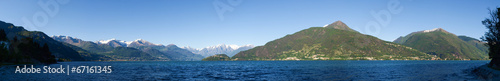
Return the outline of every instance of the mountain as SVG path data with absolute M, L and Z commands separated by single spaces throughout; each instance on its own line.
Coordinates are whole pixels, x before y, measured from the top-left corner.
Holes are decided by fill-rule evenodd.
M 175 61 L 199 61 L 203 59 L 203 56 L 201 55 L 192 53 L 192 52 L 185 49 L 180 48 L 173 44 L 169 44 L 171 45 L 163 46 L 164 45 L 156 46 L 136 46 L 133 48 L 142 49 L 154 49 L 160 51 L 158 52 L 164 53 L 164 55 L 170 58 Z
M 78 51 L 85 59 L 90 60 L 96 61 L 103 60 L 120 60 L 129 61 L 146 60 L 167 61 L 171 60 L 162 54 L 164 53 L 159 53 L 149 50 L 141 50 L 134 48 L 130 47 L 126 47 L 126 44 L 122 44 L 126 41 L 122 41 L 114 39 L 103 41 L 94 42 L 88 41 L 84 41 L 80 39 L 68 36 L 52 36 L 53 39 L 61 42 L 68 43 L 67 46 L 69 46 Z M 74 45 L 75 47 L 71 46 Z
M 113 47 L 119 47 L 119 46 L 123 47 L 127 47 L 128 44 L 124 41 L 118 40 L 117 40 L 113 38 L 114 39 L 107 40 L 103 40 L 95 42 L 95 43 L 99 44 L 103 44 Z
M 199 54 L 205 57 L 207 57 L 218 54 L 226 54 L 230 57 L 234 56 L 237 53 L 241 51 L 244 51 L 252 48 L 256 46 L 252 45 L 246 45 L 240 46 L 236 45 L 232 45 L 218 44 L 220 45 L 206 47 L 201 49 L 192 48 L 188 46 L 186 47 L 180 47 L 182 48 L 190 51 L 196 54 Z
M 74 45 L 81 48 L 91 52 L 98 53 L 102 52 L 106 52 L 110 51 L 114 49 L 114 47 L 108 44 L 104 44 L 100 43 L 98 44 L 90 41 L 86 41 L 76 38 L 75 38 L 68 36 L 52 36 L 53 39 L 58 41 L 68 43 L 72 45 Z
M 160 46 L 164 46 L 160 44 L 154 44 L 148 41 L 142 39 L 138 39 L 132 42 L 129 42 L 127 45 L 127 47 L 135 47 L 146 46 L 151 47 Z
M 83 41 L 83 40 L 67 36 L 53 36 L 54 39 L 59 41 L 68 43 L 79 47 L 92 53 L 96 53 L 97 54 L 107 56 L 105 57 L 97 57 L 99 58 L 104 58 L 109 57 L 113 60 L 152 60 L 171 61 L 169 60 L 176 61 L 198 61 L 204 58 L 202 55 L 194 54 L 188 50 L 182 49 L 173 44 L 166 46 L 159 44 L 155 44 L 148 41 L 142 39 L 138 39 L 130 42 L 118 40 L 117 39 L 103 40 L 93 42 L 89 41 Z M 129 54 L 136 53 L 138 56 L 131 55 Z M 95 59 L 96 57 L 88 57 Z M 101 60 L 107 60 L 105 59 L 98 59 Z
M 349 27 L 344 23 L 341 21 L 336 21 L 336 22 L 323 26 L 326 28 L 331 28 L 343 30 L 356 32 L 358 32 L 354 30 Z
M 174 61 L 199 61 L 203 59 L 203 56 L 199 55 L 200 54 L 195 54 L 187 50 L 180 48 L 173 44 L 172 44 L 165 46 L 161 44 L 155 44 L 145 40 L 141 39 L 138 39 L 131 42 L 125 42 L 127 43 L 127 47 L 130 47 L 138 49 L 158 55 L 164 56 L 166 56 L 162 58 L 167 58 L 167 57 Z
M 254 45 L 246 45 L 242 46 L 238 47 L 240 48 L 233 50 L 231 53 L 227 53 L 228 56 L 232 57 L 238 53 L 242 51 L 245 51 L 251 49 L 255 47 Z
M 107 61 L 114 60 L 108 56 L 100 54 L 97 54 L 86 50 L 74 45 L 64 42 L 61 42 L 65 45 L 72 48 L 73 49 L 79 53 L 81 57 L 85 59 L 87 61 Z
M 165 49 L 163 49 L 164 52 L 171 55 L 173 57 L 177 58 L 178 60 L 185 61 L 199 61 L 203 59 L 204 57 L 202 55 L 191 53 L 193 52 L 180 48 L 173 44 L 169 44 L 171 45 L 167 45 Z
M 405 36 L 406 37 L 401 36 L 395 40 L 393 42 L 401 44 L 405 42 L 406 42 L 407 39 L 415 34 L 424 33 L 432 32 L 436 31 L 440 32 L 449 33 L 449 32 L 441 28 L 436 28 L 429 30 L 425 30 L 421 31 L 413 32 Z
M 398 44 L 381 40 L 375 37 L 369 35 L 365 35 L 351 29 L 344 23 L 340 21 L 337 21 L 324 27 L 312 27 L 283 37 L 269 42 L 262 46 L 258 46 L 252 49 L 244 51 L 238 53 L 231 58 L 234 60 L 431 60 L 440 59 L 435 56 L 423 53 L 410 47 L 408 47 Z
M 0 29 L 0 65 L 7 64 L 15 64 L 36 63 L 40 63 L 49 64 L 56 63 L 56 59 L 54 55 L 52 55 L 47 44 L 43 44 L 43 46 L 41 46 L 31 38 L 22 38 L 21 40 L 17 40 L 16 41 L 17 37 L 14 38 L 14 40 L 9 40 L 6 35 L 7 35 L 3 29 Z
M 483 42 L 477 39 L 471 37 L 465 36 L 458 36 L 458 38 L 459 38 L 471 45 L 475 46 L 477 48 L 483 52 L 483 53 L 488 54 L 489 51 L 487 46 L 486 45 L 485 46 L 486 42 Z
M 230 57 L 225 54 L 215 54 L 217 55 L 210 56 L 203 59 L 201 60 L 204 61 L 230 61 L 231 60 Z
M 42 46 L 45 44 L 47 45 L 48 49 L 49 50 L 50 50 L 51 55 L 53 55 L 57 58 L 62 59 L 66 59 L 74 61 L 79 61 L 84 60 L 78 53 L 78 52 L 67 46 L 66 46 L 62 43 L 52 39 L 44 33 L 39 31 L 28 31 L 22 27 L 13 25 L 13 24 L 0 21 L 0 30 L 4 30 L 9 41 L 10 40 L 18 40 L 22 41 L 26 39 L 26 41 L 32 41 L 37 43 L 35 44 L 40 44 L 37 46 Z M 31 43 L 24 43 L 29 45 Z M 28 56 L 26 57 L 30 57 L 32 56 Z
M 487 59 L 488 57 L 487 53 L 485 48 L 479 45 L 481 42 L 476 39 L 464 36 L 460 36 L 460 37 L 441 28 L 435 28 L 435 29 L 420 31 L 411 33 L 403 37 L 400 37 L 393 42 L 397 43 L 414 48 L 420 51 L 427 53 L 427 54 L 436 55 L 445 60 L 476 60 Z M 469 41 L 470 43 L 466 42 Z
M 106 55 L 117 60 L 132 61 L 136 61 L 153 60 L 169 60 L 168 58 L 166 59 L 159 59 L 156 57 L 154 57 L 150 54 L 142 51 L 138 49 L 127 47 L 115 47 L 113 50 L 106 53 L 101 53 L 104 55 Z

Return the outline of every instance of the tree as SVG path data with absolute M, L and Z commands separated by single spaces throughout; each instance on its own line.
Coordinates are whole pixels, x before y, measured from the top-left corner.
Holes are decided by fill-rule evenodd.
M 14 42 L 17 42 L 18 41 L 18 37 L 16 35 L 13 39 Z
M 0 41 L 6 41 L 7 39 L 5 31 L 2 29 L 0 31 Z
M 490 63 L 489 62 L 489 66 L 496 68 L 500 67 L 500 44 L 497 43 L 500 43 L 500 22 L 499 24 L 500 16 L 500 12 L 499 14 L 500 8 L 496 8 L 498 9 L 495 11 L 491 11 L 490 9 L 490 18 L 487 18 L 483 21 L 482 22 L 483 26 L 484 24 L 488 30 L 483 37 L 481 37 L 482 40 L 487 42 L 486 44 L 489 48 L 489 52 L 488 54 L 490 59 L 492 59 Z

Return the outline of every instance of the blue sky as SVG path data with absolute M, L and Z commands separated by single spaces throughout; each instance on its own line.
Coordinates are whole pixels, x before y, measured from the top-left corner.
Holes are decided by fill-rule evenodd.
M 22 26 L 29 30 L 43 31 L 50 36 L 55 35 L 64 35 L 78 38 L 89 41 L 105 40 L 113 38 L 128 41 L 132 41 L 140 38 L 155 43 L 167 45 L 170 44 L 175 44 L 179 46 L 190 46 L 196 48 L 200 48 L 220 44 L 229 44 L 244 45 L 248 44 L 263 45 L 268 42 L 310 27 L 320 27 L 338 20 L 342 21 L 355 30 L 365 34 L 372 35 L 386 41 L 392 41 L 398 37 L 406 35 L 412 32 L 437 28 L 442 28 L 457 35 L 466 35 L 474 38 L 478 38 L 482 36 L 486 30 L 481 21 L 488 17 L 488 8 L 492 9 L 500 6 L 500 1 L 496 0 L 399 0 L 398 8 L 401 7 L 401 12 L 396 14 L 390 13 L 390 22 L 384 26 L 376 27 L 367 27 L 368 22 L 374 22 L 380 24 L 371 12 L 377 12 L 388 10 L 389 0 L 242 0 L 240 3 L 236 2 L 231 3 L 225 0 L 68 0 L 64 2 L 65 0 L 41 0 L 0 0 L 0 20 Z M 39 5 L 38 2 L 47 3 L 52 1 L 58 5 L 58 12 L 51 14 L 43 9 L 44 7 Z M 214 7 L 214 2 L 222 2 L 218 5 L 228 5 L 224 9 L 232 8 L 232 11 L 225 11 L 221 17 Z M 28 21 L 32 21 L 32 25 L 27 25 L 23 18 Z M 55 10 L 55 6 L 49 6 L 50 9 Z

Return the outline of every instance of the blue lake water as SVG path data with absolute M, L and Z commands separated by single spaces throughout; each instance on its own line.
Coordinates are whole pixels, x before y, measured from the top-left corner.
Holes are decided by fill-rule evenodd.
M 63 64 L 63 67 L 70 66 L 112 66 L 112 72 L 107 74 L 106 73 L 94 74 L 89 73 L 77 74 L 45 74 L 41 73 L 29 74 L 14 73 L 17 66 L 0 66 L 0 80 L 74 80 L 161 80 L 301 80 L 299 81 L 308 80 L 390 80 L 405 81 L 440 80 L 438 81 L 447 80 L 455 81 L 458 80 L 482 80 L 470 72 L 471 68 L 477 67 L 490 61 L 168 61 L 164 62 L 150 61 L 143 61 L 141 62 L 60 62 L 59 64 L 43 65 L 34 65 L 40 68 L 44 66 L 59 67 Z

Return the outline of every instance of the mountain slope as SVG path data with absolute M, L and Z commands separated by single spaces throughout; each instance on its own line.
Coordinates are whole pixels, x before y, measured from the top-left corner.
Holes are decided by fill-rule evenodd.
M 105 55 L 93 53 L 79 47 L 65 42 L 61 42 L 65 45 L 72 48 L 73 49 L 79 53 L 81 57 L 85 59 L 87 61 L 106 61 L 113 60 L 113 59 Z
M 323 26 L 326 28 L 330 28 L 343 30 L 356 32 L 358 32 L 354 30 L 349 27 L 344 23 L 341 21 L 336 21 L 336 22 Z
M 84 60 L 76 51 L 69 47 L 51 38 L 44 33 L 39 31 L 28 31 L 23 28 L 24 27 L 14 26 L 13 24 L 0 21 L 0 29 L 6 30 L 5 31 L 6 35 L 9 40 L 13 40 L 15 37 L 19 38 L 15 40 L 19 40 L 27 38 L 32 38 L 34 42 L 36 42 L 42 46 L 43 44 L 47 44 L 50 51 L 52 55 L 53 55 L 57 58 L 67 59 L 75 61 L 80 61 Z
M 166 46 L 159 44 L 155 44 L 145 40 L 141 39 L 138 39 L 131 42 L 126 42 L 128 47 L 139 49 L 152 54 L 154 56 L 162 56 L 159 58 L 168 58 L 173 61 L 199 61 L 203 59 L 203 55 L 202 57 L 201 55 L 192 53 L 192 52 L 185 49 L 180 48 L 173 44 L 171 44 Z
M 125 41 L 122 41 L 114 39 L 109 39 L 111 40 L 101 41 L 103 40 L 99 41 L 98 41 L 94 43 L 107 45 L 109 46 L 114 47 L 119 47 L 119 46 L 123 47 L 127 47 L 127 43 L 126 45 Z
M 482 59 L 487 59 L 487 55 L 476 47 L 464 41 L 455 35 L 446 31 L 445 30 L 440 28 L 436 28 L 436 29 L 414 32 L 404 37 L 401 37 L 394 41 L 394 42 L 408 46 L 419 50 L 428 54 L 436 55 L 443 59 L 448 60 L 464 60 L 471 59 L 475 60 Z
M 168 61 L 198 61 L 204 58 L 202 55 L 194 54 L 188 50 L 182 49 L 172 44 L 172 45 L 165 46 L 160 44 L 155 44 L 142 39 L 139 39 L 129 42 L 113 39 L 102 41 L 91 42 L 89 41 L 84 41 L 80 39 L 67 36 L 53 36 L 54 39 L 59 41 L 64 42 L 80 47 L 85 50 L 89 52 L 101 55 L 105 55 L 107 57 L 97 57 L 100 58 L 104 58 L 109 57 L 113 60 L 145 60 Z M 130 55 L 135 53 L 139 56 Z M 96 58 L 95 56 L 91 58 Z M 87 55 L 89 54 L 84 54 Z M 105 59 L 100 59 L 103 60 Z
M 160 46 L 164 46 L 160 44 L 154 44 L 148 41 L 142 39 L 138 39 L 132 42 L 129 42 L 127 45 L 127 47 L 137 47 L 144 46 L 151 47 Z
M 101 60 L 119 60 L 128 61 L 149 60 L 164 61 L 168 61 L 171 59 L 161 56 L 164 54 L 160 53 L 161 54 L 148 50 L 142 50 L 130 47 L 123 47 L 122 41 L 116 40 L 109 40 L 104 42 L 102 41 L 96 43 L 89 41 L 84 41 L 80 39 L 67 36 L 52 36 L 52 38 L 58 41 L 64 42 L 70 44 L 66 46 L 69 46 L 74 45 L 73 49 L 76 50 L 83 56 L 88 60 L 92 60 L 96 61 Z
M 185 49 L 180 48 L 173 44 L 169 44 L 171 45 L 163 46 L 159 46 L 153 47 L 151 48 L 157 49 L 162 52 L 166 54 L 165 55 L 173 59 L 173 60 L 180 61 L 199 61 L 203 59 L 204 57 L 201 55 L 192 53 L 192 52 Z
M 353 30 L 345 30 L 348 28 L 343 28 L 345 24 L 339 21 L 338 21 L 325 27 L 312 27 L 281 38 L 271 41 L 267 43 L 263 46 L 259 46 L 249 50 L 240 52 L 231 58 L 234 60 L 360 60 L 364 59 L 369 60 L 388 60 L 392 59 L 397 60 L 411 59 L 415 60 L 430 59 L 438 59 L 434 57 L 436 56 L 429 55 L 421 52 L 412 48 L 397 44 L 389 42 L 384 41 L 372 36 L 362 34 Z M 341 26 L 335 26 L 337 25 L 343 25 Z
M 474 38 L 469 37 L 465 36 L 458 36 L 458 38 L 459 38 L 471 45 L 475 46 L 477 48 L 481 51 L 486 54 L 488 54 L 489 51 L 487 46 L 485 45 L 486 43 Z
M 106 52 L 110 51 L 114 49 L 114 47 L 108 44 L 98 44 L 90 41 L 86 41 L 76 38 L 75 38 L 68 36 L 53 36 L 50 38 L 54 38 L 52 39 L 62 42 L 68 43 L 72 45 L 74 45 L 81 48 L 86 50 L 90 52 L 97 53 L 102 52 Z

